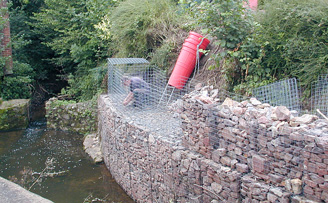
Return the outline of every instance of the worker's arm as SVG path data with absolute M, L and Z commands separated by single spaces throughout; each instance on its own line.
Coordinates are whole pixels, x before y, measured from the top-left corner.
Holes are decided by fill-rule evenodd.
M 132 100 L 133 100 L 134 96 L 133 92 L 130 92 L 124 100 L 123 103 L 124 106 L 128 105 Z

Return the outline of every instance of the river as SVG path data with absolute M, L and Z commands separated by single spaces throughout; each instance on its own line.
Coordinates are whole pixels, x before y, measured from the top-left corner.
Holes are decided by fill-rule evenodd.
M 104 164 L 94 164 L 87 154 L 83 151 L 82 136 L 78 134 L 50 129 L 46 129 L 46 121 L 43 117 L 36 120 L 32 121 L 27 129 L 7 132 L 0 132 L 0 176 L 8 179 L 17 181 L 26 188 L 31 188 L 30 191 L 40 195 L 43 197 L 58 203 L 107 202 L 113 202 L 132 203 L 133 201 L 121 188 L 114 180 Z

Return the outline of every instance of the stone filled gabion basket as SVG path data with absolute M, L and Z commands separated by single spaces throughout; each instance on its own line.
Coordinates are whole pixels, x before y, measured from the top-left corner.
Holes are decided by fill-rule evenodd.
M 196 85 L 195 90 L 168 105 L 165 111 L 147 112 L 132 115 L 122 113 L 110 102 L 110 95 L 101 96 L 99 100 L 99 132 L 102 150 L 104 154 L 104 161 L 114 177 L 126 192 L 137 202 L 239 202 L 328 202 L 328 169 L 328 121 L 309 114 L 298 116 L 298 112 L 292 111 L 283 106 L 273 106 L 261 102 L 254 98 L 245 98 L 208 86 Z
M 210 87 L 203 87 L 185 96 L 181 116 L 184 135 L 182 144 L 191 151 L 196 151 L 214 161 L 244 174 L 241 178 L 241 195 L 244 199 L 263 201 L 263 200 L 287 202 L 304 198 L 318 202 L 324 202 L 328 200 L 328 158 L 328 120 L 322 119 L 315 115 L 305 114 L 298 117 L 298 112 L 289 110 L 284 106 L 272 106 L 266 103 L 262 103 L 255 98 L 238 102 L 226 97 L 221 97 L 220 92 Z M 261 185 L 262 195 L 256 197 L 252 192 L 257 183 Z

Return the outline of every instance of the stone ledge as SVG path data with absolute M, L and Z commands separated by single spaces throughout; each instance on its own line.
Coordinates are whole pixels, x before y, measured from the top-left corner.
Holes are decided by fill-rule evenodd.
M 13 203 L 50 203 L 53 201 L 51 201 L 31 192 L 14 183 L 11 182 L 1 177 L 0 178 L 0 202 Z

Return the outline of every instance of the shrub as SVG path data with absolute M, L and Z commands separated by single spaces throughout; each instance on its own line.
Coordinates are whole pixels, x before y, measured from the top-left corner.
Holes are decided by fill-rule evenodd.
M 177 23 L 178 18 L 175 11 L 176 5 L 170 0 L 127 0 L 120 3 L 118 7 L 113 12 L 111 19 L 112 24 L 111 28 L 112 40 L 113 40 L 112 49 L 116 50 L 117 54 L 116 55 L 120 57 L 143 57 L 145 58 L 157 48 L 161 46 L 162 42 L 172 33 Z
M 32 94 L 33 88 L 32 84 L 34 80 L 32 78 L 32 69 L 28 64 L 20 63 L 14 61 L 14 70 L 13 68 L 14 73 L 13 75 L 4 77 L 2 82 L 0 84 L 0 98 L 1 96 L 4 100 L 17 99 L 26 99 L 30 98 Z
M 94 98 L 97 94 L 105 89 L 104 86 L 107 84 L 103 84 L 103 80 L 105 77 L 107 70 L 107 64 L 103 64 L 103 65 L 97 67 L 90 70 L 81 72 L 81 71 L 75 76 L 71 74 L 70 76 L 69 74 L 68 80 L 69 86 L 65 89 L 62 90 L 61 94 L 64 95 L 68 95 L 72 97 L 74 99 L 78 101 L 86 101 Z
M 230 84 L 231 90 L 234 85 L 242 83 L 247 77 L 249 70 L 249 66 L 254 63 L 254 59 L 258 58 L 260 53 L 259 51 L 261 46 L 250 37 L 259 25 L 255 23 L 253 16 L 251 11 L 244 7 L 244 0 L 224 0 L 202 1 L 200 3 L 190 0 L 186 1 L 187 9 L 193 18 L 196 19 L 196 26 L 203 28 L 202 31 L 216 39 L 216 45 L 220 46 L 221 50 L 218 54 L 211 57 L 215 59 L 216 63 L 212 68 L 220 68 Z
M 263 7 L 266 12 L 259 12 L 256 19 L 260 23 L 262 27 L 258 35 L 257 41 L 267 42 L 263 48 L 264 53 L 262 58 L 257 63 L 261 70 L 269 70 L 269 74 L 279 79 L 287 77 L 296 77 L 300 80 L 302 85 L 307 89 L 306 96 L 309 93 L 311 82 L 317 79 L 318 75 L 323 73 L 327 73 L 328 61 L 328 2 L 324 0 L 282 0 L 278 1 L 268 1 Z

